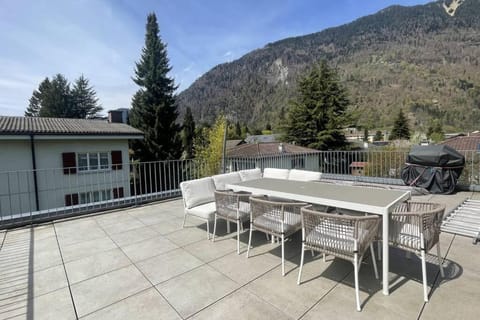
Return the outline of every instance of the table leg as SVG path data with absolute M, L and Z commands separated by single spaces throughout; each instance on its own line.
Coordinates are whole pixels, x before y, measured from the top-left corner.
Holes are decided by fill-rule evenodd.
M 389 236 L 389 215 L 388 210 L 383 214 L 382 225 L 383 228 L 382 233 L 382 249 L 383 253 L 382 266 L 382 274 L 383 294 L 385 295 L 389 295 L 389 282 L 388 278 L 389 272 L 389 240 L 388 242 Z

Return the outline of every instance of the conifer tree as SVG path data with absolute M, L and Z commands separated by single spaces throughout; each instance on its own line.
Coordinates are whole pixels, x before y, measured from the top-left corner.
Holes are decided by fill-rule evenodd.
M 383 135 L 381 131 L 379 130 L 377 130 L 373 139 L 373 141 L 383 141 L 384 136 Z
M 74 113 L 76 118 L 91 118 L 97 115 L 103 108 L 99 105 L 95 90 L 89 85 L 89 81 L 82 75 L 77 79 L 75 81 L 71 93 L 72 112 Z
M 71 104 L 70 87 L 67 79 L 61 74 L 56 74 L 52 79 L 49 86 L 47 91 L 45 91 L 41 99 L 42 103 L 39 112 L 40 117 L 48 117 L 71 118 L 75 118 L 71 109 Z
M 29 105 L 26 110 L 25 112 L 25 116 L 28 117 L 36 117 L 40 116 L 40 110 L 42 106 L 43 101 L 47 94 L 50 89 L 50 82 L 47 76 L 40 84 L 37 90 L 34 90 L 32 96 L 29 100 Z
M 189 159 L 193 158 L 193 144 L 195 133 L 195 124 L 192 113 L 190 107 L 187 107 L 186 112 L 184 118 L 182 134 L 183 156 L 185 159 Z
M 155 13 L 150 13 L 147 18 L 145 42 L 140 61 L 136 63 L 134 82 L 141 88 L 133 95 L 130 119 L 130 124 L 144 132 L 144 140 L 135 140 L 132 146 L 136 158 L 142 161 L 151 161 L 173 159 L 178 159 L 181 152 L 180 127 L 176 122 L 178 115 L 175 103 L 174 92 L 176 88 L 174 80 L 167 75 L 171 69 L 167 55 L 166 47 L 162 42 L 159 35 L 159 29 Z
M 408 123 L 408 120 L 404 114 L 402 109 L 400 109 L 398 114 L 394 122 L 394 126 L 391 133 L 389 137 L 389 140 L 403 139 L 408 140 L 410 139 L 410 131 Z
M 237 139 L 242 139 L 242 130 L 239 122 L 237 121 L 235 125 L 235 134 Z
M 74 82 L 73 91 L 66 77 L 61 74 L 57 74 L 50 81 L 47 76 L 40 84 L 37 90 L 34 91 L 29 101 L 29 105 L 25 112 L 25 116 L 30 117 L 48 117 L 71 118 L 87 118 L 95 116 L 102 108 L 98 103 L 98 99 L 93 88 L 89 86 L 88 81 L 83 75 Z
M 293 142 L 299 145 L 322 150 L 336 149 L 340 149 L 346 146 L 347 142 L 343 132 L 342 127 L 346 125 L 349 118 L 346 112 L 347 107 L 349 103 L 345 89 L 340 85 L 337 73 L 333 69 L 329 68 L 324 60 L 319 65 L 314 67 L 310 72 L 299 81 L 298 98 L 291 102 L 289 111 L 287 116 L 285 129 L 286 133 L 284 139 L 289 142 Z

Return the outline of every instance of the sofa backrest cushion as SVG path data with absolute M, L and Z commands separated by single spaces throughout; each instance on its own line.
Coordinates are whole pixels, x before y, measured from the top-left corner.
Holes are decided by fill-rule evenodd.
M 215 201 L 214 193 L 215 187 L 213 180 L 210 176 L 205 178 L 197 179 L 193 180 L 185 181 L 180 184 L 182 195 L 186 208 L 190 209 L 190 208 L 201 205 L 207 203 Z
M 265 178 L 284 179 L 288 179 L 289 174 L 289 170 L 287 169 L 267 168 L 264 169 L 263 177 Z
M 290 180 L 305 181 L 316 181 L 321 179 L 321 172 L 311 171 L 305 170 L 291 169 L 289 175 L 288 179 Z
M 246 181 L 260 179 L 262 178 L 262 174 L 261 169 L 257 168 L 256 169 L 252 169 L 244 170 L 239 171 L 240 176 L 242 181 Z
M 225 184 L 233 184 L 238 183 L 242 181 L 239 173 L 237 172 L 230 172 L 232 173 L 228 173 L 211 176 L 214 182 L 216 190 L 223 190 L 227 189 Z

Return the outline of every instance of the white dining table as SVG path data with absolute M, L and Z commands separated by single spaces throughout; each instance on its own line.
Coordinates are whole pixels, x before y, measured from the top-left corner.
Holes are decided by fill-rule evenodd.
M 353 210 L 382 216 L 382 238 L 386 240 L 382 242 L 382 277 L 383 295 L 389 295 L 389 289 L 388 274 L 389 272 L 389 247 L 388 243 L 389 229 L 389 215 L 394 207 L 398 204 L 411 198 L 411 191 L 395 190 L 367 187 L 345 185 L 330 183 L 324 183 L 317 181 L 299 181 L 280 179 L 263 178 L 232 184 L 227 184 L 226 187 L 235 191 L 246 191 L 255 194 L 264 195 L 300 201 L 308 203 Z

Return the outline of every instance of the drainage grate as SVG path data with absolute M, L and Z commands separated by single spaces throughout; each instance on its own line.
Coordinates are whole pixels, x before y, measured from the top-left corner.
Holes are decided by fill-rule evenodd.
M 441 230 L 444 232 L 462 235 L 473 238 L 473 243 L 475 244 L 480 241 L 480 201 L 467 199 L 460 205 L 456 209 L 452 211 L 445 217 L 441 227 Z

